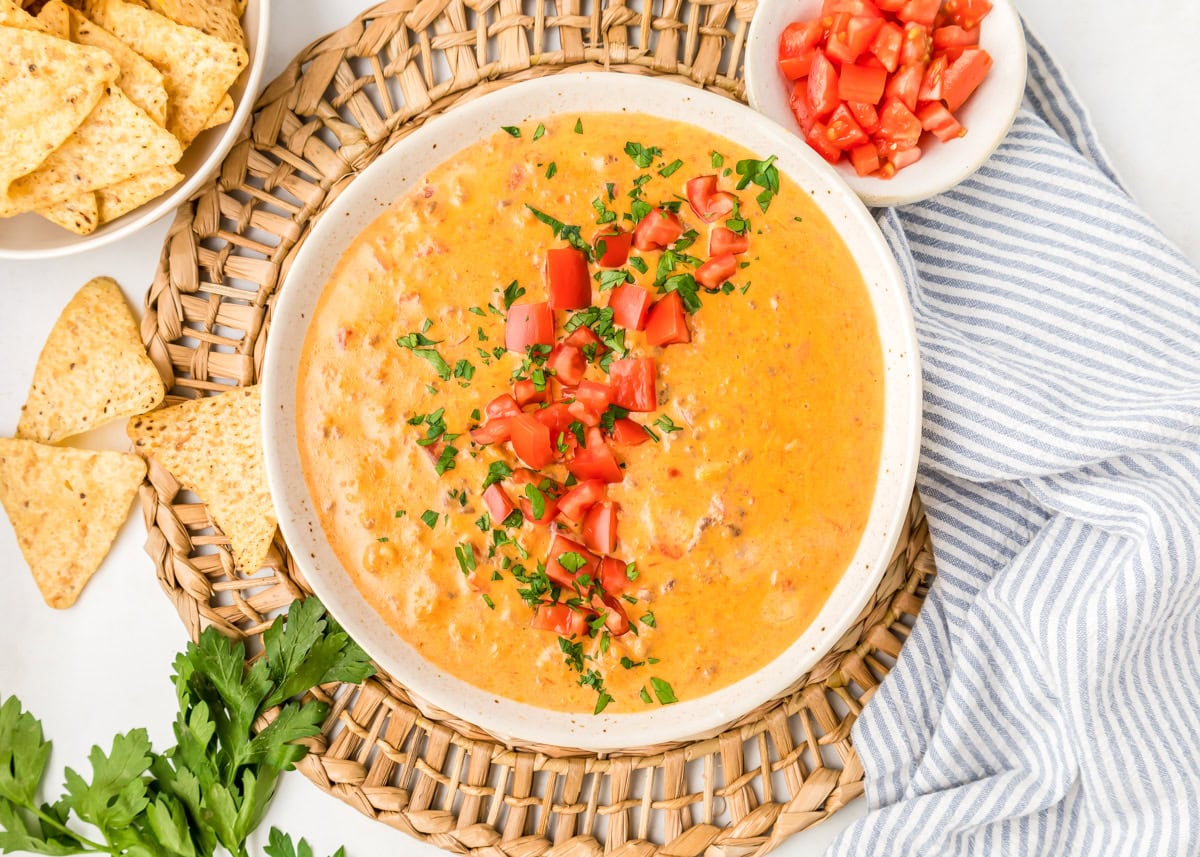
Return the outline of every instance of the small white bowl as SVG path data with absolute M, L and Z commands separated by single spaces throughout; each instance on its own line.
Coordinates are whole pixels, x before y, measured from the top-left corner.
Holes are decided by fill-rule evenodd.
M 32 213 L 0 220 L 0 258 L 17 259 L 40 259 L 61 257 L 97 248 L 122 238 L 152 223 L 178 207 L 210 178 L 239 137 L 256 100 L 267 55 L 270 0 L 249 0 L 242 18 L 249 61 L 230 91 L 235 104 L 235 112 L 231 121 L 225 125 L 203 132 L 188 146 L 176 168 L 185 175 L 184 180 L 161 196 L 81 237 Z
M 734 100 L 669 81 L 622 74 L 582 73 L 537 78 L 490 93 L 416 130 L 373 163 L 341 193 L 300 248 L 274 304 L 263 372 L 263 440 L 268 478 L 282 533 L 305 577 L 328 608 L 373 658 L 418 698 L 484 728 L 505 740 L 604 751 L 683 740 L 715 732 L 760 704 L 783 693 L 820 660 L 852 624 L 876 588 L 902 530 L 913 487 L 921 430 L 921 373 L 911 309 L 897 263 L 870 213 L 821 158 L 800 140 Z M 871 510 L 857 552 L 813 623 L 787 649 L 750 676 L 704 696 L 644 712 L 593 716 L 552 711 L 494 696 L 440 671 L 386 625 L 354 585 L 324 536 L 303 473 L 298 446 L 296 400 L 298 368 L 309 322 L 331 272 L 357 235 L 430 170 L 503 126 L 566 112 L 572 116 L 587 112 L 643 112 L 712 129 L 762 156 L 776 155 L 779 170 L 804 188 L 837 229 L 861 271 L 873 305 L 884 357 L 885 396 L 883 442 Z
M 917 202 L 943 192 L 967 178 L 985 162 L 1007 134 L 1024 97 L 1027 66 L 1025 36 L 1017 13 L 1010 0 L 992 0 L 993 8 L 981 24 L 980 45 L 989 52 L 995 63 L 984 81 L 955 115 L 967 130 L 966 136 L 945 144 L 927 136 L 922 139 L 923 154 L 919 161 L 899 171 L 892 179 L 859 176 L 845 159 L 834 169 L 868 206 L 890 206 Z M 777 69 L 778 42 L 783 31 L 790 23 L 819 16 L 822 0 L 759 0 L 747 40 L 745 65 L 746 89 L 749 105 L 799 136 L 799 126 L 788 104 L 792 86 Z

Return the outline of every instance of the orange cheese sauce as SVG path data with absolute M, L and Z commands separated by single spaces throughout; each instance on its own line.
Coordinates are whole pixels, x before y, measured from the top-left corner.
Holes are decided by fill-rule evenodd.
M 739 159 L 765 157 L 693 126 L 640 115 L 583 115 L 580 135 L 574 117 L 545 120 L 545 134 L 534 142 L 535 121 L 522 125 L 520 139 L 500 131 L 436 168 L 353 241 L 328 283 L 308 329 L 298 383 L 299 442 L 305 474 L 325 534 L 357 586 L 385 622 L 440 669 L 496 695 L 560 711 L 591 712 L 598 696 L 565 664 L 556 633 L 530 628 L 531 615 L 500 556 L 518 560 L 510 546 L 488 559 L 491 532 L 480 532 L 481 487 L 493 460 L 520 466 L 507 443 L 478 448 L 470 443 L 471 412 L 509 389 L 518 356 L 491 354 L 505 339 L 502 291 L 514 279 L 525 292 L 519 303 L 546 300 L 542 269 L 547 248 L 562 245 L 525 205 L 531 205 L 593 237 L 599 230 L 593 199 L 625 213 L 635 178 L 649 173 L 643 196 L 652 204 L 681 196 L 687 179 L 712 172 L 714 150 L 730 169 Z M 640 332 L 626 335 L 633 355 L 656 357 L 660 410 L 636 417 L 647 425 L 664 413 L 683 429 L 637 447 L 614 447 L 626 476 L 608 492 L 620 505 L 618 556 L 638 564 L 627 611 L 640 632 L 613 639 L 605 653 L 596 639 L 583 640 L 588 669 L 601 671 L 615 712 L 643 710 L 651 676 L 669 683 L 679 700 L 693 699 L 747 676 L 777 656 L 811 624 L 857 548 L 871 505 L 881 443 L 884 365 L 868 292 L 847 248 L 805 191 L 781 175 L 781 189 L 764 215 L 754 201 L 757 186 L 738 192 L 751 226 L 751 246 L 731 294 L 700 294 L 704 306 L 689 318 L 693 342 L 648 349 Z M 441 408 L 459 451 L 454 468 L 439 477 L 430 451 L 415 443 L 426 431 L 406 421 Z M 474 376 L 441 380 L 428 362 L 396 344 L 397 337 L 424 330 L 449 365 L 469 360 Z M 549 532 L 527 523 L 511 532 L 529 554 L 529 569 L 547 554 Z M 623 151 L 628 140 L 662 148 L 651 169 L 642 171 Z M 704 258 L 708 228 L 683 205 L 680 217 L 701 234 L 689 253 Z M 456 561 L 455 546 L 472 545 L 479 566 L 469 580 Z M 637 282 L 652 289 L 658 252 L 651 252 Z M 667 178 L 656 171 L 677 158 L 685 165 Z M 420 518 L 427 510 L 439 516 L 432 529 Z M 587 377 L 604 381 L 603 372 L 591 365 Z

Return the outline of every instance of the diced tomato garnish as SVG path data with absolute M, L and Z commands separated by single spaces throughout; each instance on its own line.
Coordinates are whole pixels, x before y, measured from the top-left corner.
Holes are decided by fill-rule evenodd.
M 614 428 L 612 433 L 613 441 L 619 445 L 630 446 L 639 445 L 649 440 L 650 436 L 642 425 L 633 420 L 626 418 L 619 418 L 614 421 Z
M 928 27 L 932 26 L 941 5 L 941 0 L 908 0 L 897 13 L 897 17 L 906 22 L 913 22 Z
M 546 362 L 547 368 L 553 370 L 557 379 L 565 386 L 572 387 L 578 384 L 582 380 L 587 368 L 587 361 L 581 349 L 573 346 L 560 343 L 554 346 L 549 355 Z
M 635 228 L 633 235 L 633 244 L 640 251 L 646 251 L 666 248 L 682 235 L 683 227 L 678 217 L 667 209 L 656 208 L 642 218 Z
M 926 68 L 918 94 L 918 103 L 941 100 L 943 89 L 943 79 L 949 61 L 945 55 L 939 55 L 933 59 Z
M 600 480 L 586 480 L 580 482 L 567 491 L 558 501 L 558 512 L 567 518 L 577 523 L 582 522 L 587 511 L 606 496 L 606 483 Z
M 632 233 L 609 231 L 601 234 L 596 237 L 594 245 L 596 249 L 598 266 L 604 268 L 618 268 L 627 263 L 633 238 Z
M 565 344 L 582 350 L 590 346 L 594 346 L 594 351 L 585 352 L 585 358 L 590 352 L 595 357 L 601 356 L 608 350 L 594 331 L 586 326 L 580 326 L 566 337 Z
M 889 155 L 889 165 L 897 171 L 918 161 L 922 155 L 922 150 L 916 146 L 895 151 Z
M 594 580 L 600 560 L 581 544 L 564 536 L 560 533 L 555 533 L 550 546 L 545 571 L 552 581 L 565 588 L 572 588 L 577 575 L 586 574 Z M 573 570 L 561 565 L 560 558 L 567 553 L 576 554 L 583 559 L 583 564 L 577 569 Z
M 868 105 L 874 105 L 882 98 L 887 78 L 887 71 L 882 68 L 871 68 L 860 65 L 847 64 L 842 66 L 839 76 L 838 97 L 844 101 L 851 102 L 861 102 Z
M 828 136 L 828 127 L 823 123 L 817 120 L 811 127 L 805 136 L 806 140 L 811 147 L 828 162 L 835 165 L 840 162 L 842 151 L 832 144 Z
M 903 101 L 897 98 L 891 98 L 886 101 L 880 116 L 881 124 L 878 136 L 881 141 L 889 146 L 889 152 L 915 147 L 920 137 L 922 129 L 920 121 L 906 105 Z
M 615 324 L 628 329 L 637 330 L 642 330 L 646 322 L 646 318 L 652 299 L 651 293 L 643 287 L 631 284 L 625 284 L 614 289 L 611 293 L 609 299 L 609 305 L 613 310 L 613 320 Z
M 839 13 L 834 20 L 834 24 L 830 31 L 826 49 L 828 56 L 844 64 L 853 64 L 862 53 L 866 51 L 883 24 L 882 19 L 876 16 L 853 15 L 849 13 Z
M 515 509 L 507 493 L 499 483 L 492 483 L 483 493 L 483 500 L 492 521 L 497 524 L 505 520 Z
M 947 0 L 945 8 L 952 22 L 966 29 L 972 29 L 978 27 L 981 20 L 990 12 L 992 7 L 989 0 Z
M 936 102 L 924 105 L 919 111 L 917 115 L 924 129 L 931 132 L 941 140 L 947 142 L 960 136 L 965 132 L 961 125 L 943 104 Z
M 733 254 L 726 254 L 708 260 L 699 267 L 694 274 L 696 282 L 711 291 L 719 290 L 723 283 L 730 279 L 737 271 L 737 262 Z
M 924 26 L 914 23 L 910 23 L 905 26 L 903 46 L 901 52 L 901 65 L 924 65 L 928 63 L 930 58 L 930 37 L 929 30 Z
M 531 380 L 523 379 L 514 383 L 514 397 L 517 404 L 521 407 L 531 404 L 543 403 L 547 401 L 548 397 L 548 391 L 544 388 L 539 391 Z
M 942 98 L 950 111 L 956 111 L 970 96 L 982 82 L 993 64 L 992 58 L 985 49 L 977 48 L 968 48 L 947 68 L 943 76 Z
M 900 63 L 900 54 L 903 42 L 903 28 L 890 20 L 883 24 L 870 45 L 870 50 L 888 72 L 894 72 Z
M 678 291 L 671 291 L 652 305 L 648 314 L 645 331 L 647 343 L 652 346 L 663 346 L 671 344 L 690 342 L 690 332 L 687 324 L 685 311 Z
M 748 251 L 750 240 L 748 235 L 738 233 L 724 227 L 717 226 L 711 229 L 708 252 L 710 256 L 718 256 L 728 254 L 742 254 Z
M 580 422 L 585 426 L 595 426 L 599 425 L 601 420 L 602 410 L 598 410 L 583 402 L 575 401 L 568 404 L 568 410 L 574 419 Z
M 579 480 L 597 479 L 610 483 L 623 481 L 624 473 L 599 429 L 594 427 L 588 427 L 586 435 L 586 445 L 575 449 L 572 459 L 567 463 L 568 470 Z
M 924 73 L 924 65 L 905 65 L 890 78 L 885 89 L 885 99 L 900 99 L 910 111 L 915 110 Z
M 868 142 L 849 151 L 850 160 L 856 172 L 860 176 L 870 175 L 881 167 L 877 149 L 873 143 Z
M 505 340 L 507 350 L 523 354 L 530 345 L 552 345 L 554 341 L 554 323 L 553 312 L 548 302 L 527 304 L 514 304 L 509 308 L 505 328 Z
M 512 395 L 506 393 L 496 397 L 487 404 L 485 408 L 485 415 L 490 419 L 512 417 L 521 414 L 521 409 L 518 403 Z
M 689 204 L 696 216 L 707 222 L 711 222 L 732 212 L 736 201 L 731 193 L 718 191 L 718 178 L 715 174 L 695 177 L 687 182 L 686 191 Z
M 614 596 L 619 596 L 629 588 L 631 582 L 628 578 L 627 563 L 614 557 L 607 556 L 600 559 L 599 573 L 601 586 L 605 593 Z
M 588 617 L 582 612 L 576 610 L 565 604 L 552 604 L 544 603 L 537 607 L 530 626 L 538 630 L 551 631 L 563 637 L 582 637 L 587 634 L 589 627 Z
M 488 444 L 507 441 L 511 439 L 511 418 L 501 418 L 491 420 L 485 425 L 471 430 L 470 434 L 473 441 L 478 444 Z
M 806 77 L 810 72 L 815 51 L 810 51 L 800 56 L 780 59 L 778 63 L 779 69 L 786 78 L 793 81 Z
M 591 283 L 589 275 L 587 257 L 582 251 L 573 247 L 550 248 L 547 252 L 545 273 L 551 309 L 582 309 L 591 306 Z
M 798 82 L 793 86 L 789 101 L 789 105 L 802 131 L 807 134 L 812 125 L 816 120 L 811 107 L 808 102 L 807 91 L 807 82 Z
M 595 411 L 602 413 L 612 402 L 612 391 L 609 385 L 604 383 L 584 380 L 577 385 L 575 392 L 576 401 L 586 404 Z
M 949 25 L 935 29 L 932 34 L 932 43 L 935 51 L 943 51 L 950 48 L 959 47 L 970 47 L 978 45 L 980 32 L 978 27 L 967 29 L 957 25 Z
M 846 105 L 863 131 L 869 135 L 873 135 L 878 131 L 879 125 L 879 116 L 874 106 L 870 104 L 865 104 L 858 102 L 848 102 Z
M 630 626 L 628 616 L 621 601 L 615 597 L 606 593 L 593 595 L 590 607 L 599 615 L 604 615 L 604 621 L 605 629 L 614 637 L 619 637 L 629 632 Z
M 839 149 L 844 151 L 865 144 L 868 140 L 868 136 L 858 124 L 850 110 L 845 104 L 841 104 L 830 117 L 826 134 L 832 144 Z
M 838 103 L 838 77 L 837 72 L 833 65 L 822 53 L 818 53 L 814 58 L 808 78 L 808 87 L 807 92 L 808 102 L 814 116 L 819 118 L 827 115 L 835 109 Z
M 824 36 L 824 28 L 818 18 L 807 22 L 796 22 L 788 25 L 781 35 L 780 40 L 778 58 L 783 59 L 800 56 L 810 51 Z
M 556 517 L 558 512 L 557 507 L 557 498 L 550 493 L 542 491 L 543 503 L 542 516 L 534 517 L 533 501 L 529 496 L 530 491 L 526 486 L 518 498 L 519 505 L 526 520 L 538 526 L 549 526 Z
M 585 544 L 594 551 L 600 554 L 610 554 L 616 549 L 618 504 L 611 501 L 604 501 L 594 504 L 584 518 L 582 532 Z
M 627 410 L 637 412 L 651 412 L 657 408 L 656 367 L 653 358 L 626 358 L 612 361 L 609 372 L 609 382 L 612 389 L 613 403 Z
M 510 419 L 511 440 L 515 452 L 526 464 L 535 469 L 544 468 L 554 460 L 554 452 L 551 444 L 550 431 L 545 425 L 533 416 L 528 414 L 521 414 Z
M 570 415 L 567 404 L 561 402 L 557 402 L 532 412 L 533 418 L 547 427 L 551 434 L 552 441 L 560 434 L 567 431 L 569 424 L 575 419 Z

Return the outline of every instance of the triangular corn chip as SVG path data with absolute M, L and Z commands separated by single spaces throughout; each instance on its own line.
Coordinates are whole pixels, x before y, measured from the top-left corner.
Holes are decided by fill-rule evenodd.
M 87 235 L 93 232 L 99 224 L 99 207 L 96 193 L 90 191 L 77 195 L 70 199 L 47 206 L 39 206 L 36 210 L 39 215 L 64 228 L 81 235 Z
M 236 568 L 249 575 L 261 568 L 276 530 L 276 518 L 267 482 L 260 432 L 261 399 L 258 386 L 230 390 L 218 396 L 198 399 L 135 418 L 126 429 L 137 451 L 155 459 L 175 477 L 183 487 L 197 494 L 207 507 L 213 521 L 229 538 Z
M 205 125 L 204 130 L 208 130 L 228 123 L 233 117 L 235 110 L 235 106 L 231 96 L 227 93 L 219 106 L 209 118 Z
M 8 514 L 21 551 L 48 606 L 59 609 L 71 606 L 102 562 L 128 514 L 130 505 L 146 473 L 145 463 L 133 454 L 46 446 L 26 440 L 0 439 L 0 501 Z
M 241 14 L 234 0 L 147 0 L 150 8 L 177 23 L 192 27 L 210 36 L 232 44 L 245 45 L 245 37 L 240 20 Z
M 112 186 L 98 190 L 95 195 L 98 203 L 99 224 L 107 223 L 140 206 L 146 202 L 156 198 L 175 186 L 184 179 L 184 175 L 170 165 L 131 178 Z
M 33 383 L 18 425 L 18 436 L 52 443 L 112 421 L 147 412 L 161 403 L 165 395 L 163 380 L 144 350 L 137 323 L 116 283 L 108 278 L 96 278 L 84 286 L 64 309 L 50 334 L 37 363 Z

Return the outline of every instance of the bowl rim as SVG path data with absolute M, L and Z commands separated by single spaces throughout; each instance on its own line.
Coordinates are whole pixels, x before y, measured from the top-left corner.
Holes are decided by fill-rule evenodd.
M 234 115 L 224 128 L 214 149 L 196 171 L 166 193 L 113 221 L 114 228 L 106 231 L 103 226 L 96 232 L 60 246 L 34 249 L 13 249 L 0 246 L 0 259 L 22 261 L 61 258 L 107 246 L 156 222 L 181 205 L 212 177 L 240 137 L 257 101 L 266 63 L 269 40 L 271 0 L 248 0 L 247 9 L 253 5 L 257 14 L 257 31 L 250 55 L 250 62 L 239 78 L 244 81 L 243 94 L 236 105 Z
M 262 374 L 263 395 L 262 426 L 265 463 L 281 531 L 308 583 L 346 630 L 412 695 L 420 708 L 427 704 L 470 722 L 509 743 L 552 746 L 603 752 L 684 741 L 713 734 L 760 705 L 782 696 L 828 652 L 861 614 L 889 563 L 910 506 L 920 440 L 922 390 L 915 328 L 901 272 L 878 226 L 862 203 L 806 145 L 738 102 L 676 82 L 599 71 L 532 79 L 491 92 L 415 130 L 366 169 L 360 178 L 375 170 L 375 180 L 352 181 L 326 211 L 297 254 L 274 303 Z M 502 124 L 529 121 L 558 113 L 562 102 L 566 113 L 647 112 L 662 116 L 677 108 L 710 110 L 730 121 L 714 126 L 733 131 L 721 135 L 763 154 L 745 138 L 769 141 L 783 173 L 796 173 L 838 231 L 857 230 L 846 242 L 867 281 L 884 353 L 885 428 L 871 516 L 855 557 L 811 625 L 794 643 L 753 674 L 702 697 L 642 712 L 619 714 L 568 714 L 496 697 L 435 668 L 389 628 L 367 604 L 333 554 L 315 516 L 300 462 L 295 426 L 297 363 L 312 312 L 330 271 L 357 236 L 413 182 L 464 147 L 491 134 Z M 378 178 L 402 162 L 407 168 L 394 186 Z M 422 150 L 432 162 L 428 169 L 412 160 Z
M 986 162 L 1007 135 L 1023 102 L 1027 79 L 1027 45 L 1023 26 L 1018 12 L 1011 0 L 992 0 L 992 10 L 981 26 L 981 45 L 994 48 L 1004 46 L 1004 50 L 991 50 L 995 64 L 981 86 L 958 112 L 968 111 L 985 94 L 992 114 L 984 120 L 991 131 L 984 145 L 975 146 L 980 134 L 972 134 L 948 144 L 934 143 L 935 151 L 942 151 L 942 146 L 959 146 L 942 160 L 955 159 L 941 174 L 924 175 L 931 161 L 926 157 L 887 180 L 869 176 L 859 177 L 845 159 L 833 169 L 860 197 L 866 205 L 874 207 L 902 205 L 919 202 L 945 192 L 968 178 Z M 821 0 L 759 0 L 747 35 L 744 71 L 747 100 L 753 108 L 799 137 L 795 122 L 781 119 L 785 111 L 776 105 L 779 83 L 775 60 L 779 34 L 788 21 L 804 19 L 807 7 L 820 5 Z M 968 130 L 980 130 L 978 121 L 968 121 Z

